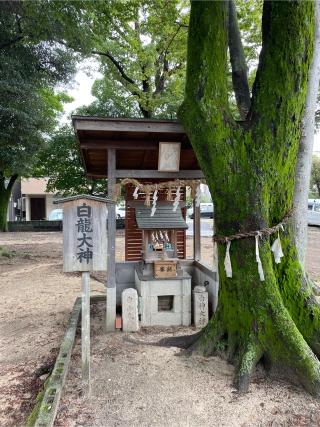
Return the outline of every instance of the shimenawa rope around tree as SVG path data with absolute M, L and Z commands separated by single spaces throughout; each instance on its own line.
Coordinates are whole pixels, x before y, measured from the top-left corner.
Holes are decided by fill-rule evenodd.
M 260 230 L 251 231 L 247 232 L 243 232 L 228 236 L 221 236 L 217 235 L 213 236 L 213 241 L 220 243 L 225 243 L 229 241 L 245 239 L 245 238 L 254 237 L 258 235 L 261 237 L 265 236 L 269 236 L 283 228 L 283 225 L 287 222 L 290 217 L 293 211 L 289 211 L 285 216 L 281 222 L 272 227 L 266 227 Z

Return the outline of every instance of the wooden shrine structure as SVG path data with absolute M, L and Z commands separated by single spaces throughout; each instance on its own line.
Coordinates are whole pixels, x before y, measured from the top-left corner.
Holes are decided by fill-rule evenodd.
M 110 118 L 79 116 L 73 116 L 72 121 L 80 149 L 86 173 L 89 178 L 108 178 L 108 197 L 113 198 L 117 180 L 127 178 L 135 178 L 142 184 L 181 179 L 202 179 L 204 175 L 201 171 L 189 140 L 180 123 L 172 120 Z M 116 208 L 114 204 L 108 206 L 108 251 L 107 274 L 107 331 L 115 330 L 116 306 L 121 297 L 120 292 L 134 282 L 134 268 L 143 257 L 144 245 L 143 230 L 138 227 L 136 215 L 136 203 L 143 202 L 145 195 L 140 193 L 137 201 L 133 199 L 134 186 L 126 185 L 125 250 L 125 262 L 116 263 L 115 256 L 116 228 Z M 190 276 L 195 285 L 209 282 L 209 298 L 211 285 L 212 309 L 216 309 L 217 287 L 216 273 L 204 266 L 200 262 L 201 253 L 200 228 L 200 209 L 194 202 L 194 243 L 193 260 L 186 260 L 186 232 L 185 227 L 176 230 L 176 255 L 184 269 Z M 179 171 L 175 172 L 158 171 L 159 142 L 181 142 L 180 161 Z M 160 203 L 165 200 L 165 190 L 161 190 L 158 195 Z M 181 202 L 181 212 L 185 219 L 186 209 Z M 182 195 L 181 201 L 185 200 L 185 188 L 181 188 Z

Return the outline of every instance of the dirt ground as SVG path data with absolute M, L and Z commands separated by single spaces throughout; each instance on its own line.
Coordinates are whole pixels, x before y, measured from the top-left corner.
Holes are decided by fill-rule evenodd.
M 68 378 L 66 391 L 56 424 L 58 426 L 82 426 L 189 425 L 249 426 L 258 425 L 320 425 L 319 404 L 300 389 L 267 379 L 258 373 L 247 397 L 239 397 L 232 387 L 232 367 L 217 358 L 208 359 L 176 357 L 177 349 L 145 345 L 144 341 L 155 341 L 165 336 L 190 332 L 185 330 L 157 329 L 144 330 L 133 337 L 144 343 L 136 344 L 126 341 L 125 335 L 120 333 L 107 335 L 102 334 L 103 309 L 98 305 L 93 314 L 92 397 L 85 403 L 80 396 L 79 340 L 76 345 Z M 5 249 L 0 258 L 0 289 L 3 301 L 0 308 L 0 426 L 23 426 L 27 415 L 33 407 L 36 395 L 46 377 L 37 371 L 54 361 L 76 296 L 80 295 L 80 277 L 75 274 L 62 274 L 62 233 L 7 233 L 0 235 L 0 247 Z M 320 228 L 310 228 L 307 268 L 313 278 L 320 280 Z M 212 243 L 210 238 L 202 238 L 203 261 L 210 265 Z M 117 258 L 121 261 L 124 251 L 124 236 L 120 230 L 117 239 Z M 91 286 L 93 294 L 104 294 L 104 284 L 92 279 Z M 188 254 L 192 254 L 192 238 L 188 238 Z
M 100 302 L 94 309 L 92 329 L 91 394 L 87 400 L 82 398 L 80 359 L 81 355 L 80 338 L 78 337 L 73 354 L 67 382 L 54 427 L 72 427 L 76 426 L 105 427 L 119 426 L 123 427 L 154 426 L 158 427 L 171 426 L 179 427 L 204 426 L 212 427 L 305 426 L 320 426 L 320 411 L 319 402 L 299 388 L 284 382 L 267 378 L 262 370 L 256 370 L 248 395 L 241 395 L 232 387 L 234 367 L 217 357 L 187 357 L 174 347 L 161 347 L 152 345 L 162 338 L 175 335 L 195 333 L 194 328 L 148 328 L 134 334 L 114 333 L 107 336 L 103 330 L 104 308 Z

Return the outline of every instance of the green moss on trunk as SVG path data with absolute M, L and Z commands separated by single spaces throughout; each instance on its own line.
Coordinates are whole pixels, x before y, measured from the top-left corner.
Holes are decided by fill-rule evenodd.
M 308 72 L 313 52 L 314 2 L 265 2 L 263 16 L 263 46 L 253 91 L 252 106 L 246 123 L 236 124 L 229 113 L 227 90 L 227 2 L 192 2 L 189 31 L 186 95 L 179 114 L 207 180 L 215 205 L 216 234 L 227 236 L 242 231 L 256 230 L 279 223 L 291 208 L 294 185 L 295 166 L 300 135 L 300 127 L 306 94 Z M 320 394 L 320 363 L 312 350 L 318 350 L 317 331 L 320 327 L 318 309 L 306 303 L 311 287 L 304 286 L 302 271 L 298 262 L 289 225 L 284 242 L 285 260 L 278 268 L 271 257 L 269 237 L 260 242 L 260 253 L 266 281 L 260 282 L 255 255 L 255 238 L 232 242 L 230 251 L 233 273 L 233 279 L 226 278 L 224 270 L 225 245 L 219 245 L 219 271 L 220 281 L 218 310 L 192 348 L 207 354 L 225 350 L 229 359 L 237 363 L 236 381 L 240 391 L 247 390 L 252 369 L 262 357 L 272 367 L 286 369 L 287 375 L 298 380 L 312 393 Z

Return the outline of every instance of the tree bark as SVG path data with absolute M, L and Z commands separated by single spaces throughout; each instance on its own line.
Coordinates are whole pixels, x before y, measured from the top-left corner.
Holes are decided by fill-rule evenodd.
M 294 211 L 293 220 L 295 231 L 295 241 L 301 266 L 304 266 L 307 241 L 307 221 L 308 197 L 310 182 L 313 149 L 315 126 L 315 113 L 317 102 L 317 98 L 319 86 L 320 70 L 320 1 L 317 0 L 315 4 L 315 35 L 313 60 L 309 71 L 308 88 L 304 116 L 302 122 L 302 133 L 300 141 L 296 169 L 294 197 L 293 203 Z
M 18 177 L 19 176 L 15 174 L 10 177 L 7 187 L 5 185 L 5 178 L 0 172 L 0 231 L 4 232 L 8 230 L 7 225 L 7 218 L 8 206 L 10 199 L 13 186 L 16 181 Z
M 215 205 L 215 225 L 217 234 L 227 236 L 241 232 L 257 230 L 279 223 L 291 209 L 293 200 L 295 168 L 301 131 L 301 124 L 306 96 L 308 74 L 312 59 L 314 35 L 314 2 L 264 2 L 262 30 L 262 47 L 250 109 L 245 127 L 235 123 L 229 110 L 226 72 L 228 37 L 228 1 L 214 2 L 192 2 L 188 43 L 187 74 L 185 99 L 179 111 L 179 116 L 191 142 L 210 189 Z M 194 351 L 210 354 L 223 351 L 236 365 L 236 383 L 240 391 L 247 391 L 251 374 L 256 364 L 262 360 L 270 367 L 301 383 L 307 390 L 316 395 L 320 395 L 319 331 L 320 318 L 319 310 L 313 302 L 310 287 L 304 280 L 293 239 L 293 229 L 289 224 L 282 235 L 284 259 L 279 266 L 274 263 L 269 247 L 276 236 L 264 237 L 259 241 L 260 255 L 265 277 L 264 281 L 260 281 L 255 254 L 255 239 L 249 238 L 232 242 L 230 253 L 233 272 L 233 278 L 227 278 L 224 268 L 225 244 L 219 244 L 219 271 L 220 285 L 217 311 L 192 347 Z

